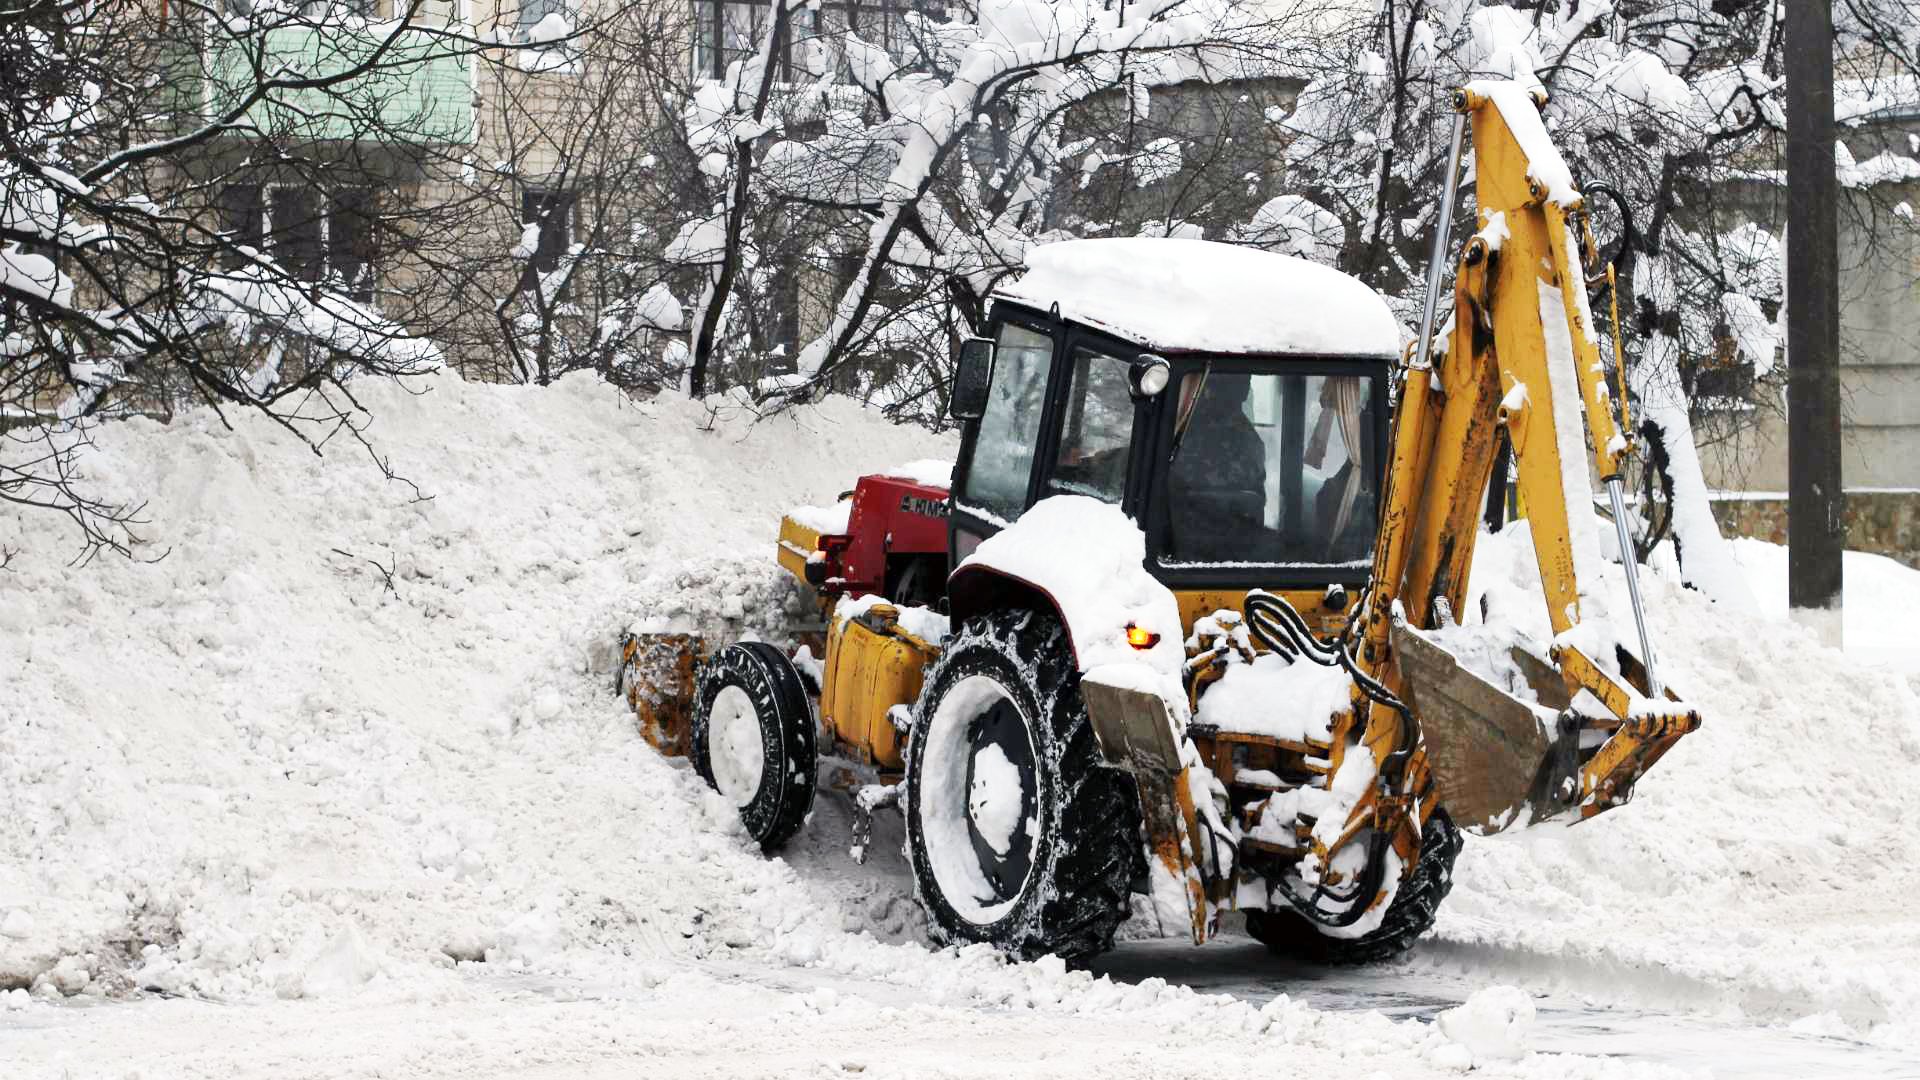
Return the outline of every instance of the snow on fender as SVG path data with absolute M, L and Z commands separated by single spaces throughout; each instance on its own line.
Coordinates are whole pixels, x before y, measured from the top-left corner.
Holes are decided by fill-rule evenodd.
M 1145 570 L 1145 537 L 1137 524 L 1117 507 L 1086 496 L 1062 495 L 1041 500 L 1010 526 L 982 542 L 956 569 L 950 580 L 955 625 L 976 612 L 968 601 L 992 594 L 987 581 L 995 575 L 1035 590 L 1051 601 L 1066 627 L 1078 669 L 1083 672 L 1112 665 L 1144 665 L 1161 678 L 1160 692 L 1174 701 L 1180 700 L 1180 673 L 1184 658 L 1179 610 L 1172 592 Z M 1150 643 L 1141 648 L 1129 642 L 1129 627 L 1145 632 Z

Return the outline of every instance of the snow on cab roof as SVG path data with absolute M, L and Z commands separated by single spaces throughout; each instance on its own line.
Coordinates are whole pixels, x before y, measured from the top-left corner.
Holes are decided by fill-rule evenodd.
M 1021 280 L 998 288 L 997 295 L 1047 311 L 1056 302 L 1064 318 L 1097 327 L 1154 349 L 1239 354 L 1289 353 L 1340 356 L 1394 357 L 1402 344 L 1400 326 L 1381 297 L 1354 277 L 1305 259 L 1238 245 L 1182 238 L 1101 238 L 1064 241 L 1030 248 Z

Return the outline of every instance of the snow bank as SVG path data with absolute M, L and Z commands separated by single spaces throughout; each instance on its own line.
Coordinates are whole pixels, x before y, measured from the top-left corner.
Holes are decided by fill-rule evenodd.
M 1915 622 L 1915 613 L 1920 611 L 1920 572 L 1887 557 L 1860 551 L 1847 551 L 1843 559 L 1844 591 L 1843 602 L 1844 650 L 1849 657 L 1885 664 L 1914 676 L 1920 676 L 1920 623 Z M 1752 538 L 1734 538 L 1728 542 L 1733 558 L 1751 588 L 1760 612 L 1775 620 L 1788 618 L 1787 587 L 1787 547 Z
M 635 405 L 587 377 L 539 391 L 464 383 L 449 374 L 420 397 L 382 384 L 359 388 L 374 417 L 369 435 L 408 483 L 387 481 L 364 454 L 337 439 L 322 460 L 259 418 L 189 413 L 168 427 L 142 420 L 106 426 L 83 466 L 109 493 L 148 500 L 152 565 L 105 558 L 75 570 L 71 541 L 53 514 L 0 516 L 0 547 L 23 549 L 0 602 L 0 822 L 0 987 L 32 985 L 62 961 L 81 964 L 101 993 L 138 985 L 209 997 L 291 996 L 373 979 L 411 980 L 460 956 L 536 966 L 622 926 L 641 934 L 699 908 L 724 913 L 767 868 L 743 859 L 746 880 L 714 866 L 707 847 L 728 844 L 726 814 L 708 818 L 704 793 L 639 743 L 611 698 L 610 642 L 628 620 L 744 634 L 790 624 L 789 589 L 771 557 L 780 506 L 801 497 L 829 501 L 855 471 L 951 453 L 951 440 L 891 425 L 841 399 L 755 424 L 724 416 L 712 432 L 705 407 L 680 398 Z M 665 895 L 642 881 L 679 879 Z M 553 932 L 532 932 L 537 911 Z
M 1893 672 L 1820 646 L 1804 627 L 1739 616 L 1662 576 L 1642 580 L 1666 681 L 1705 718 L 1638 786 L 1632 803 L 1585 824 L 1470 839 L 1455 870 L 1455 889 L 1440 914 L 1438 936 L 1417 954 L 1415 963 L 1526 978 L 1534 989 L 1558 988 L 1642 1008 L 1699 1008 L 1784 1023 L 1817 1013 L 1837 1013 L 1854 1032 L 1893 1042 L 1911 1042 L 1920 1005 L 1920 938 L 1909 898 L 1920 891 L 1920 834 L 1907 792 L 1920 765 L 1920 702 L 1913 687 Z M 1518 523 L 1476 547 L 1468 622 L 1485 610 L 1545 642 L 1547 631 L 1525 526 Z M 1606 563 L 1614 610 L 1627 609 L 1617 565 Z M 1906 571 L 1905 589 L 1920 588 L 1920 573 Z
M 1537 1054 L 1504 1061 L 1422 1022 L 1315 1010 L 1284 996 L 1249 1005 L 1149 979 L 1132 986 L 1047 962 L 1011 966 L 984 948 L 933 953 L 910 943 L 918 916 L 902 893 L 897 824 L 880 818 L 868 872 L 845 861 L 845 806 L 827 797 L 787 860 L 762 860 L 722 798 L 642 744 L 611 690 L 610 638 L 623 621 L 693 627 L 730 637 L 775 634 L 796 609 L 771 550 L 780 511 L 797 500 L 828 501 L 860 472 L 952 454 L 952 440 L 892 426 L 842 400 L 749 425 L 678 398 L 635 406 L 587 377 L 543 389 L 479 386 L 442 375 L 425 396 L 365 386 L 380 449 L 419 492 L 344 449 L 323 460 L 257 417 L 108 424 L 84 466 L 113 492 L 148 495 L 157 563 L 68 566 L 69 541 L 51 516 L 0 517 L 0 546 L 23 548 L 0 598 L 0 1012 L 10 1075 L 508 1075 L 560 1062 L 570 1074 L 706 1074 L 1055 1075 L 1067 1069 L 1117 1078 L 1225 1073 L 1264 1058 L 1319 1075 L 1613 1077 L 1671 1075 L 1646 1064 Z M 1670 676 L 1709 718 L 1643 785 L 1642 799 L 1587 826 L 1468 844 L 1436 940 L 1411 961 L 1521 985 L 1749 1012 L 1896 1037 L 1920 1005 L 1920 939 L 1905 901 L 1920 885 L 1909 785 L 1920 755 L 1911 687 L 1814 644 L 1798 627 L 1740 620 L 1656 578 L 1647 585 Z M 1531 611 L 1524 531 L 1482 543 L 1475 574 L 1494 604 Z M 47 1005 L 58 994 L 117 998 L 141 986 L 188 997 L 74 1010 Z M 861 1030 L 879 1016 L 895 1034 L 869 1048 L 823 1044 L 820 1030 Z

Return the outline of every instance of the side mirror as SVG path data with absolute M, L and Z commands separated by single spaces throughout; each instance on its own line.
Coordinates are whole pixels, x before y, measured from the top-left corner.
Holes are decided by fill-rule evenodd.
M 987 404 L 995 350 L 994 341 L 981 337 L 971 337 L 961 344 L 952 385 L 948 411 L 952 418 L 962 420 L 977 420 L 983 415 Z
M 1151 353 L 1140 353 L 1129 368 L 1129 382 L 1132 395 L 1136 400 L 1148 399 L 1158 395 L 1166 388 L 1170 379 L 1170 368 L 1166 359 Z

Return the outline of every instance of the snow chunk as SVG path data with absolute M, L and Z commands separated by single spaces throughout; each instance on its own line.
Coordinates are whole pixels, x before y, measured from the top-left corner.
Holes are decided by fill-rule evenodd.
M 1583 426 L 1584 411 L 1580 397 L 1573 345 L 1561 290 L 1543 281 L 1537 282 L 1538 310 L 1548 362 L 1549 395 L 1560 462 L 1563 504 L 1570 509 L 1593 506 L 1594 497 L 1590 480 Z M 1571 513 L 1568 532 L 1574 571 L 1580 590 L 1581 611 L 1568 614 L 1569 621 L 1603 625 L 1607 617 L 1606 601 L 1598 591 L 1600 558 L 1591 515 Z M 1610 656 L 1610 650 L 1589 651 L 1589 656 Z
M 1722 295 L 1722 308 L 1731 334 L 1741 354 L 1753 367 L 1755 377 L 1765 377 L 1774 368 L 1779 343 L 1776 323 L 1765 316 L 1758 302 L 1751 297 L 1739 293 L 1729 292 Z
M 950 489 L 951 475 L 954 463 L 950 461 L 929 459 L 912 462 L 885 470 L 878 474 L 884 477 L 903 480 L 923 486 Z
M 663 252 L 669 262 L 696 264 L 720 262 L 725 246 L 725 224 L 719 214 L 688 221 L 679 231 Z
M 1485 215 L 1485 222 L 1482 228 L 1476 233 L 1476 237 L 1484 242 L 1490 252 L 1498 252 L 1511 234 L 1510 230 L 1505 221 L 1504 211 L 1491 211 Z
M 568 38 L 573 34 L 573 27 L 565 15 L 558 11 L 551 11 L 526 31 L 526 40 L 533 44 L 544 44 Z
M 1143 188 L 1170 178 L 1181 170 L 1183 163 L 1183 154 L 1180 140 L 1172 137 L 1162 137 L 1150 141 L 1133 160 L 1134 183 L 1136 187 Z
M 0 919 L 0 936 L 18 939 L 29 938 L 33 933 L 35 924 L 30 914 L 23 908 L 16 908 L 9 911 L 4 919 Z
M 973 757 L 973 778 L 968 801 L 969 813 L 985 842 L 999 855 L 1006 856 L 1019 822 L 1022 803 L 1021 769 L 1008 759 L 1000 744 L 990 742 Z
M 1233 231 L 1233 240 L 1295 255 L 1328 265 L 1333 265 L 1346 241 L 1346 228 L 1336 214 L 1297 194 L 1282 194 L 1261 205 L 1247 225 Z
M 1026 254 L 1027 273 L 1016 284 L 1001 287 L 1000 294 L 1045 309 L 1057 302 L 1066 318 L 1107 329 L 1152 348 L 1238 353 L 1296 353 L 1383 357 L 1397 355 L 1401 339 L 1400 327 L 1382 298 L 1359 280 L 1333 269 L 1296 257 L 1216 242 L 1167 238 L 1107 238 L 1074 240 L 1036 246 Z
M 540 224 L 536 221 L 524 224 L 518 239 L 509 252 L 512 257 L 518 259 L 529 259 L 537 252 L 541 230 Z
M 849 530 L 852 499 L 842 499 L 830 507 L 798 506 L 789 510 L 787 516 L 801 525 L 824 535 L 845 535 Z
M 327 947 L 306 967 L 302 976 L 295 981 L 282 981 L 277 989 L 282 997 L 309 997 L 349 992 L 371 981 L 382 969 L 381 957 L 369 943 L 357 924 L 349 921 Z
M 1527 1046 L 1535 1016 L 1535 1007 L 1526 992 L 1509 985 L 1498 985 L 1475 992 L 1463 1005 L 1441 1012 L 1436 1020 L 1437 1027 L 1449 1040 L 1467 1049 L 1476 1063 L 1492 1061 L 1517 1061 L 1527 1054 Z
M 643 324 L 662 331 L 675 332 L 682 330 L 685 324 L 684 310 L 663 281 L 651 286 L 635 304 L 635 314 Z
M 910 605 L 898 605 L 878 594 L 866 594 L 858 597 L 842 597 L 837 602 L 832 615 L 836 623 L 864 615 L 877 605 L 892 605 L 896 611 L 895 620 L 904 631 L 938 646 L 950 633 L 950 621 L 947 616 L 930 608 Z
M 1201 699 L 1197 717 L 1200 722 L 1216 724 L 1223 730 L 1249 733 L 1296 741 L 1329 741 L 1331 716 L 1350 707 L 1353 683 L 1343 669 L 1307 662 L 1290 663 L 1275 653 L 1258 655 L 1251 664 L 1231 664 L 1222 677 Z

